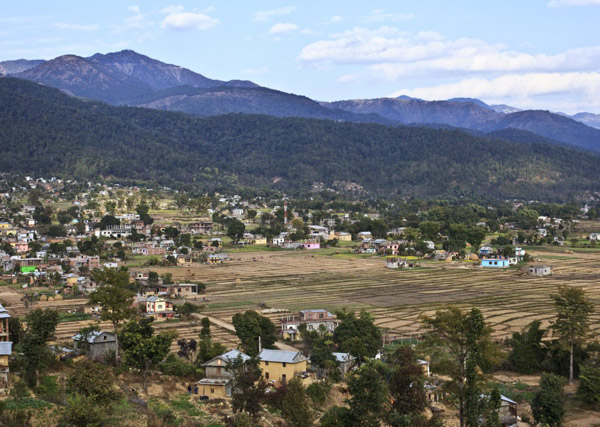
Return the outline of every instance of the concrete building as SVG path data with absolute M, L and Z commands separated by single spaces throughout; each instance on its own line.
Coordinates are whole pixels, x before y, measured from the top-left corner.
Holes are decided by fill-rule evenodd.
M 259 364 L 264 377 L 268 381 L 273 381 L 281 383 L 285 383 L 292 378 L 305 372 L 307 368 L 307 358 L 300 352 L 277 350 L 263 349 L 259 355 Z
M 113 333 L 104 331 L 95 331 L 88 335 L 86 343 L 83 338 L 79 333 L 72 337 L 75 348 L 85 353 L 88 358 L 93 359 L 97 359 L 105 356 L 107 352 L 116 351 L 116 338 Z

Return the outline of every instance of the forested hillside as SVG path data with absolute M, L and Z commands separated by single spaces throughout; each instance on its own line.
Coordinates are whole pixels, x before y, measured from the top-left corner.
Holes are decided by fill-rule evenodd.
M 4 78 L 0 80 L 0 170 L 48 176 L 57 175 L 69 177 L 151 182 L 175 186 L 194 186 L 200 189 L 234 189 L 240 186 L 263 188 L 280 188 L 290 193 L 307 193 L 315 181 L 327 185 L 340 180 L 358 183 L 370 193 L 385 196 L 393 195 L 495 197 L 522 197 L 542 199 L 565 200 L 588 191 L 600 190 L 599 156 L 542 143 L 517 143 L 475 136 L 460 131 L 405 127 L 396 128 L 372 124 L 342 123 L 333 121 L 236 114 L 203 118 L 183 114 L 135 108 L 109 106 L 98 102 L 85 102 L 69 97 L 58 90 L 20 79 Z

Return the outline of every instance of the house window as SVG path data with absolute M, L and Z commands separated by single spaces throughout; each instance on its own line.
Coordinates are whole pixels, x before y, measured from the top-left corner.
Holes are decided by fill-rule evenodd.
M 284 368 L 286 367 L 286 363 L 284 361 L 282 364 Z
M 211 393 L 214 394 L 215 393 L 215 389 L 213 388 L 211 388 Z
M 265 366 L 269 366 L 269 362 L 267 361 L 265 361 Z

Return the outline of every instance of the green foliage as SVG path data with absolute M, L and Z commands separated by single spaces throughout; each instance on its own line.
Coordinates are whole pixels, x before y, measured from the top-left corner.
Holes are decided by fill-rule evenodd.
M 587 404 L 596 406 L 600 401 L 600 367 L 588 366 L 590 367 L 582 366 L 581 365 L 579 377 L 580 383 L 577 392 L 578 396 Z
M 163 373 L 169 375 L 180 377 L 190 377 L 198 375 L 200 372 L 196 365 L 192 363 L 187 362 L 184 360 L 171 353 L 167 356 L 165 360 L 161 362 L 158 366 L 158 370 Z
M 565 415 L 565 405 L 563 393 L 563 388 L 566 382 L 564 378 L 550 373 L 543 373 L 540 382 L 540 390 L 536 393 L 531 406 L 535 422 L 545 425 L 552 426 L 561 426 Z
M 0 81 L 0 111 L 11 112 L 0 115 L 0 139 L 4 155 L 0 162 L 0 169 L 9 172 L 35 173 L 39 175 L 67 175 L 81 179 L 108 176 L 129 182 L 144 181 L 158 182 L 167 185 L 193 183 L 204 190 L 239 188 L 242 184 L 263 188 L 284 188 L 288 193 L 303 192 L 315 181 L 330 184 L 341 177 L 351 176 L 369 191 L 384 195 L 475 197 L 507 198 L 568 199 L 574 195 L 599 190 L 598 156 L 544 143 L 515 143 L 485 138 L 454 130 L 407 127 L 388 127 L 379 125 L 293 118 L 278 118 L 255 115 L 229 114 L 224 116 L 200 118 L 177 113 L 122 107 L 111 107 L 98 102 L 85 102 L 66 96 L 57 90 L 17 79 L 5 78 Z M 272 176 L 283 178 L 279 183 L 273 185 Z M 347 148 L 340 153 L 340 145 Z M 189 197 L 182 206 L 189 205 Z
M 322 381 L 318 382 L 314 382 L 307 387 L 306 392 L 307 396 L 309 397 L 313 404 L 318 406 L 322 406 L 326 403 L 330 393 L 331 389 L 331 384 L 327 381 Z
M 275 325 L 266 317 L 259 315 L 256 311 L 248 310 L 244 314 L 236 313 L 232 319 L 237 335 L 241 342 L 241 345 L 247 355 L 254 356 L 258 355 L 259 337 L 261 337 L 262 348 L 272 348 L 277 339 Z
M 187 315 L 195 313 L 198 313 L 202 311 L 203 307 L 200 306 L 196 304 L 194 304 L 190 302 L 185 302 L 184 304 L 180 305 L 175 305 L 175 311 L 179 314 L 183 315 Z
M 36 387 L 39 377 L 53 357 L 46 345 L 48 341 L 54 334 L 58 320 L 58 312 L 48 309 L 43 310 L 38 308 L 29 313 L 26 318 L 28 328 L 21 337 L 18 348 L 23 364 L 24 374 L 23 378 L 30 387 Z
M 123 360 L 126 366 L 139 370 L 142 376 L 144 390 L 146 390 L 147 384 L 147 373 L 165 359 L 169 352 L 171 343 L 176 336 L 176 332 L 163 332 L 155 335 L 152 325 L 154 318 L 144 318 L 138 321 L 132 320 L 125 324 L 119 333 L 119 339 L 121 343 L 123 351 Z
M 59 422 L 59 426 L 64 427 L 68 427 L 72 426 L 79 427 L 93 427 L 102 426 L 105 419 L 105 409 L 101 406 L 97 404 L 91 396 L 86 396 L 78 394 L 74 394 L 67 398 L 67 403 L 64 409 L 63 413 Z
M 540 328 L 541 324 L 540 320 L 534 320 L 521 333 L 517 332 L 513 334 L 510 344 L 511 349 L 508 355 L 508 361 L 511 365 L 511 369 L 517 372 L 529 374 L 539 371 L 546 355 L 547 350 L 541 343 L 546 331 Z
M 360 361 L 364 361 L 368 357 L 374 357 L 381 346 L 381 331 L 375 326 L 373 317 L 370 314 L 363 310 L 358 318 L 352 313 L 341 312 L 336 314 L 342 321 L 335 330 L 333 336 L 333 340 L 339 347 L 342 351 L 350 353 Z
M 334 406 L 327 410 L 323 415 L 320 420 L 320 427 L 346 427 L 352 425 L 352 420 L 350 411 L 348 408 L 339 406 Z
M 386 405 L 389 399 L 388 388 L 379 370 L 380 366 L 378 361 L 371 361 L 360 368 L 354 371 L 348 380 L 348 390 L 351 396 L 348 402 L 350 413 L 350 417 L 353 425 L 369 426 L 378 427 L 384 419 L 386 415 Z
M 227 227 L 227 235 L 235 242 L 236 242 L 242 239 L 245 230 L 245 226 L 243 222 L 239 220 L 234 218 L 229 221 Z
M 234 412 L 245 411 L 256 421 L 258 414 L 262 408 L 262 404 L 265 399 L 265 392 L 267 385 L 266 381 L 262 378 L 258 360 L 257 358 L 252 358 L 245 362 L 239 357 L 232 362 L 228 368 L 234 374 L 233 383 L 232 406 Z
M 424 375 L 422 367 L 418 365 L 415 353 L 410 347 L 399 347 L 389 359 L 390 372 L 386 376 L 388 379 L 390 395 L 393 399 L 390 414 L 391 419 L 405 415 L 418 415 L 422 413 L 426 406 L 426 398 L 424 386 Z
M 111 406 L 121 399 L 121 394 L 116 388 L 114 378 L 112 372 L 106 367 L 90 360 L 84 360 L 75 364 L 74 370 L 68 375 L 66 383 L 66 392 L 75 395 L 79 395 L 90 399 L 95 404 L 104 408 L 107 412 L 110 411 Z
M 590 315 L 594 310 L 594 306 L 586 296 L 582 288 L 572 287 L 564 285 L 558 288 L 558 294 L 551 295 L 557 314 L 556 320 L 552 322 L 551 327 L 552 331 L 558 336 L 560 342 L 570 353 L 570 363 L 569 380 L 571 384 L 574 376 L 573 365 L 574 349 L 576 345 L 580 345 L 585 342 L 589 331 L 589 319 Z
M 282 416 L 288 423 L 291 427 L 308 427 L 313 425 L 314 415 L 304 387 L 300 378 L 295 377 L 288 382 L 286 389 L 286 393 L 282 403 Z

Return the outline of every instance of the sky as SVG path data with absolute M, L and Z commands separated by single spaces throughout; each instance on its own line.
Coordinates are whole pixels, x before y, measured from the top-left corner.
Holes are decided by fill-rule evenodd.
M 216 80 L 247 79 L 264 86 L 325 101 L 406 95 L 429 100 L 469 97 L 478 98 L 490 104 L 505 104 L 524 109 L 544 109 L 572 114 L 581 111 L 600 113 L 600 0 L 548 0 L 360 1 L 316 0 L 292 1 L 166 1 L 150 0 L 138 1 L 104 0 L 100 2 L 30 0 L 0 2 L 0 61 L 15 59 L 49 59 L 66 54 L 85 56 L 130 49 L 162 61 L 182 66 Z

